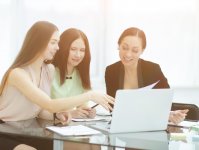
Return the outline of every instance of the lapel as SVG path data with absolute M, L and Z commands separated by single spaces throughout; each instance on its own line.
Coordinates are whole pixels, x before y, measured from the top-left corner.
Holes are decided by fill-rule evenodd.
M 143 72 L 142 67 L 143 69 L 142 62 L 143 62 L 142 59 L 139 59 L 138 64 L 137 70 L 138 82 L 138 86 L 139 88 L 144 87 L 143 74 Z
M 118 89 L 123 89 L 124 83 L 124 66 L 120 60 L 119 67 L 119 75 L 118 82 L 119 80 L 119 85 Z

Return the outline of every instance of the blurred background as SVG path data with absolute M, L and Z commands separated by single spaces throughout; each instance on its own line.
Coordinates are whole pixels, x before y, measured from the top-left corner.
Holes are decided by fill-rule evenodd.
M 46 20 L 56 24 L 61 32 L 68 28 L 72 27 L 81 29 L 88 37 L 90 44 L 92 57 L 91 64 L 91 71 L 92 85 L 94 89 L 105 90 L 104 77 L 104 73 L 106 66 L 111 64 L 119 60 L 118 53 L 118 48 L 117 41 L 121 33 L 128 27 L 137 27 L 141 29 L 146 33 L 147 41 L 147 46 L 141 58 L 158 63 L 159 63 L 172 88 L 177 89 L 194 89 L 198 94 L 199 84 L 199 1 L 197 0 L 125 0 L 36 0 L 32 1 L 28 0 L 0 0 L 0 80 L 6 70 L 13 61 L 20 49 L 27 30 L 37 21 L 42 20 Z

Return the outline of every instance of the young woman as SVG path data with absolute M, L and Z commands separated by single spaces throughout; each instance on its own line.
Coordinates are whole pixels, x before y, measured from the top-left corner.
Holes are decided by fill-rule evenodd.
M 59 32 L 57 27 L 51 23 L 44 21 L 39 21 L 32 26 L 29 30 L 26 36 L 20 52 L 14 62 L 5 74 L 2 81 L 0 89 L 0 119 L 4 121 L 15 121 L 24 120 L 32 118 L 39 117 L 47 119 L 52 119 L 52 113 L 58 112 L 57 117 L 60 117 L 59 112 L 67 111 L 76 106 L 78 106 L 90 100 L 95 101 L 93 102 L 98 103 L 107 109 L 112 109 L 108 102 L 113 103 L 114 99 L 110 96 L 92 91 L 89 91 L 83 94 L 66 98 L 58 98 L 55 100 L 50 99 L 50 93 L 51 81 L 53 72 L 50 66 L 45 64 L 45 61 L 51 60 L 59 49 L 58 45 L 59 39 Z M 66 120 L 68 114 L 64 114 Z M 62 114 L 62 118 L 64 122 L 64 119 Z
M 123 32 L 119 38 L 118 42 L 119 50 L 120 61 L 117 62 L 111 65 L 106 68 L 105 77 L 105 78 L 107 93 L 108 94 L 114 97 L 115 97 L 116 91 L 116 90 L 121 89 L 135 89 L 143 87 L 151 84 L 157 82 L 157 84 L 153 87 L 156 88 L 169 88 L 169 85 L 166 78 L 162 72 L 160 67 L 158 64 L 148 61 L 141 59 L 140 57 L 146 47 L 146 38 L 145 33 L 141 30 L 137 28 L 133 27 L 127 29 Z M 170 115 L 169 120 L 176 124 L 182 121 L 185 117 L 188 110 L 179 110 L 175 111 L 171 111 Z
M 10 67 L 3 77 L 0 88 L 0 120 L 7 121 L 17 121 L 29 119 L 39 117 L 46 119 L 53 119 L 53 113 L 56 113 L 56 117 L 60 119 L 64 122 L 68 122 L 68 117 L 70 116 L 66 111 L 76 106 L 83 104 L 88 101 L 91 100 L 101 105 L 107 109 L 112 109 L 108 103 L 113 103 L 114 99 L 110 96 L 92 91 L 88 91 L 83 94 L 66 98 L 58 98 L 54 100 L 50 99 L 50 90 L 52 78 L 53 71 L 52 66 L 44 64 L 49 60 L 53 59 L 54 55 L 59 50 L 58 43 L 60 38 L 58 28 L 53 24 L 49 22 L 45 21 L 39 21 L 34 24 L 28 31 L 20 51 L 14 62 Z M 32 146 L 37 149 L 46 149 L 46 145 L 48 150 L 53 148 L 48 141 L 44 141 L 44 144 L 39 144 L 42 140 L 36 141 L 28 138 L 23 140 L 16 138 L 10 138 L 6 136 L 0 135 L 0 147 L 3 149 L 12 149 L 19 144 L 23 143 Z
M 56 53 L 52 63 L 54 64 L 55 68 L 55 72 L 52 84 L 51 91 L 51 97 L 54 98 L 60 98 L 73 96 L 81 94 L 91 90 L 90 77 L 90 58 L 91 60 L 89 44 L 88 40 L 86 36 L 83 32 L 78 29 L 72 28 L 66 30 L 61 34 L 59 44 L 59 51 Z M 86 104 L 85 105 L 81 105 L 70 111 L 71 114 L 73 118 L 91 118 L 95 117 L 96 113 L 95 109 L 88 108 Z

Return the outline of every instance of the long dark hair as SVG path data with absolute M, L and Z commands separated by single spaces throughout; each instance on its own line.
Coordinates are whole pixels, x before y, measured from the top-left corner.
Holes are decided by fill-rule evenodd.
M 91 89 L 90 78 L 90 62 L 91 58 L 89 44 L 87 37 L 82 31 L 74 28 L 71 28 L 66 30 L 61 34 L 59 44 L 59 50 L 55 55 L 54 59 L 52 62 L 53 65 L 59 69 L 60 75 L 60 85 L 62 85 L 64 83 L 67 71 L 67 66 L 70 48 L 72 43 L 77 39 L 80 38 L 84 41 L 85 45 L 85 55 L 82 61 L 77 67 L 77 69 L 79 72 L 80 77 L 82 82 L 82 85 L 84 89 Z
M 0 86 L 0 95 L 2 95 L 3 90 L 5 86 L 7 79 L 11 70 L 15 68 L 26 66 L 30 64 L 36 60 L 45 50 L 48 44 L 50 39 L 54 32 L 58 30 L 58 28 L 53 24 L 49 22 L 45 21 L 39 21 L 32 25 L 32 26 L 28 31 L 25 38 L 20 51 L 18 55 L 13 63 L 8 69 L 4 75 Z

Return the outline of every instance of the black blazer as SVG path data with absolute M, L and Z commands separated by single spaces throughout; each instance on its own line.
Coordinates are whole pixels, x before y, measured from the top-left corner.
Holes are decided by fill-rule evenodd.
M 138 74 L 138 84 L 139 88 L 147 86 L 156 82 L 159 81 L 153 88 L 157 88 L 155 89 L 162 88 L 170 88 L 166 78 L 162 72 L 160 67 L 158 64 L 148 61 L 142 60 L 144 59 L 139 59 L 138 64 L 137 70 Z M 119 89 L 123 89 L 124 81 L 124 67 L 121 61 L 119 61 L 115 63 L 106 67 L 105 76 L 106 90 L 108 95 L 115 97 L 116 91 Z

